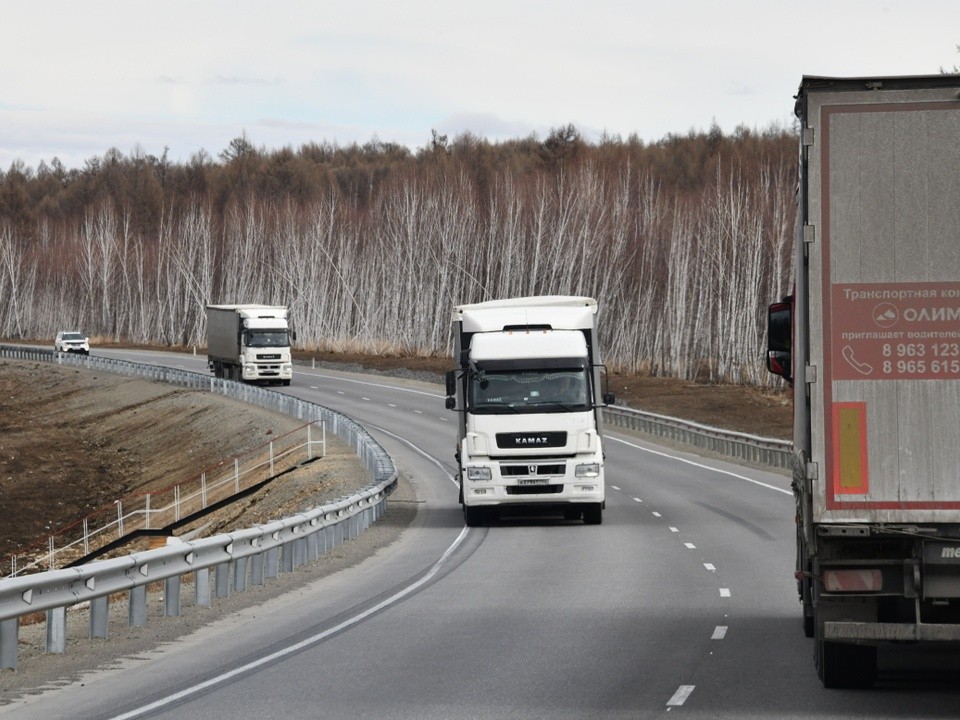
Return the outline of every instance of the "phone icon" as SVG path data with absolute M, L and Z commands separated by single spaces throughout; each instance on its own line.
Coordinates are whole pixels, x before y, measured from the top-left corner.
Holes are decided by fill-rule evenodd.
M 843 347 L 841 352 L 843 357 L 848 363 L 852 367 L 861 374 L 866 375 L 872 374 L 873 368 L 870 364 L 857 361 L 854 355 L 854 350 L 849 344 Z

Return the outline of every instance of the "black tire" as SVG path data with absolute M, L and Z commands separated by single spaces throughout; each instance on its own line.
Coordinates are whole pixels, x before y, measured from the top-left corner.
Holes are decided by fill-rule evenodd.
M 464 505 L 463 508 L 464 518 L 465 524 L 469 527 L 478 527 L 483 525 L 486 519 L 486 514 L 483 509 Z
M 283 380 L 281 384 L 284 386 L 290 386 L 291 382 L 291 380 Z
M 599 503 L 595 503 L 585 506 L 583 512 L 583 520 L 586 525 L 598 525 L 602 524 L 603 510 L 603 506 Z

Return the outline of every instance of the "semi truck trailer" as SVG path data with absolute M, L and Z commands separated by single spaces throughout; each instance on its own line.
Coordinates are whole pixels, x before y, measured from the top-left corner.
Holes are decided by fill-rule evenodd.
M 288 324 L 286 307 L 248 304 L 231 305 L 207 305 L 208 365 L 216 377 L 253 383 L 277 383 L 289 386 L 292 378 L 291 333 Z
M 797 517 L 796 576 L 806 635 L 813 637 L 815 667 L 825 687 L 867 687 L 876 679 L 878 646 L 906 642 L 944 643 L 960 641 L 960 185 L 960 76 L 930 76 L 855 78 L 803 77 L 795 105 L 801 132 L 794 291 L 769 308 L 767 367 L 791 381 L 794 397 L 794 445 L 793 484 Z
M 604 458 L 601 425 L 601 406 L 613 402 L 613 395 L 601 393 L 602 370 L 596 327 L 597 303 L 590 297 L 544 296 L 490 301 L 456 306 L 453 310 L 454 356 L 458 366 L 446 374 L 447 408 L 458 411 L 457 459 L 461 502 L 467 526 L 479 525 L 507 511 L 559 513 L 568 519 L 581 519 L 588 524 L 601 524 L 605 501 Z

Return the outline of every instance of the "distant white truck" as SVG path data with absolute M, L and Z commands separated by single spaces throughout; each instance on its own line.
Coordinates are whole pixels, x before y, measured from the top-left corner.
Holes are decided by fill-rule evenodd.
M 794 489 L 797 525 L 796 575 L 806 634 L 814 638 L 814 660 L 825 687 L 864 687 L 872 684 L 877 671 L 877 646 L 883 643 L 960 642 L 960 213 L 960 76 L 841 78 L 804 77 L 795 108 L 801 123 L 797 234 L 794 245 L 795 285 L 792 294 L 770 307 L 767 368 L 791 381 L 794 389 Z
M 604 460 L 601 427 L 601 407 L 613 401 L 613 395 L 601 393 L 601 368 L 596 325 L 597 302 L 587 297 L 548 296 L 519 298 L 456 306 L 453 311 L 456 368 L 446 374 L 447 408 L 459 410 L 456 456 L 459 468 L 460 498 L 467 525 L 474 526 L 514 508 L 562 513 L 568 519 L 581 519 L 588 524 L 601 524 L 605 501 Z
M 286 307 L 248 304 L 231 305 L 207 305 L 208 364 L 216 377 L 247 382 L 277 383 L 289 386 L 292 378 L 291 339 L 296 337 L 291 332 L 288 324 Z

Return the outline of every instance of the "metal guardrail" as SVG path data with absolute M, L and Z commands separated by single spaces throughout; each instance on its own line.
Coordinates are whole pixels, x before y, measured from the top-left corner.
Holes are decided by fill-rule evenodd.
M 89 602 L 91 637 L 107 638 L 108 605 L 111 593 L 128 592 L 128 625 L 145 626 L 148 584 L 164 581 L 164 615 L 180 616 L 182 578 L 192 573 L 196 606 L 211 605 L 211 573 L 215 597 L 227 597 L 231 590 L 238 592 L 313 560 L 345 540 L 358 536 L 385 513 L 388 494 L 397 480 L 397 472 L 390 456 L 360 424 L 330 409 L 283 394 L 186 371 L 90 356 L 67 356 L 47 350 L 0 346 L 0 358 L 74 365 L 174 384 L 192 389 L 214 392 L 309 422 L 324 422 L 339 438 L 353 447 L 373 480 L 369 486 L 358 493 L 324 505 L 309 512 L 240 531 L 168 546 L 119 558 L 92 562 L 83 566 L 0 580 L 0 669 L 16 668 L 20 617 L 45 611 L 47 652 L 63 653 L 66 648 L 66 609 L 71 606 Z
M 604 409 L 604 422 L 610 426 L 623 427 L 655 437 L 690 445 L 706 451 L 719 454 L 745 462 L 777 468 L 788 469 L 792 467 L 793 445 L 787 441 L 734 432 L 671 417 L 618 406 L 609 406 Z

